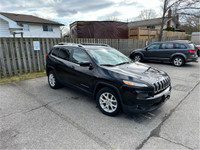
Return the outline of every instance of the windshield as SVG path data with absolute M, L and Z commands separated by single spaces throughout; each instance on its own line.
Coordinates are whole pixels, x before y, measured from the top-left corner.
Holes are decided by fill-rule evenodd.
M 112 66 L 128 63 L 132 62 L 131 59 L 130 59 L 126 56 L 120 52 L 115 49 L 114 49 L 110 47 L 105 47 L 101 48 L 103 47 L 99 48 L 99 47 L 97 48 L 91 48 L 88 52 L 95 62 L 99 65 Z

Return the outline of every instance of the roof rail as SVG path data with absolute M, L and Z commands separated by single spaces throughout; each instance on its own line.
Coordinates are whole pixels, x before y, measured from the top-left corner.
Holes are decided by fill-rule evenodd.
M 83 47 L 79 44 L 73 43 L 61 42 L 56 45 L 61 45 L 72 46 Z
M 79 43 L 82 45 L 88 46 L 86 45 L 90 46 L 88 45 L 95 46 L 104 46 L 109 47 L 109 45 L 108 44 L 100 43 Z
M 102 43 L 81 43 L 79 44 L 73 43 L 61 42 L 56 45 L 60 45 L 73 46 L 81 47 L 88 46 L 102 46 L 111 47 L 109 45 Z

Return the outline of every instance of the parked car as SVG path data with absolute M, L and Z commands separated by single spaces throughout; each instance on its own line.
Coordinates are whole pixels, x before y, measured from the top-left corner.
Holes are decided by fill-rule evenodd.
M 200 45 L 196 45 L 197 50 L 198 48 L 197 54 L 200 58 Z
M 138 62 L 134 63 L 131 59 L 121 53 L 117 50 L 106 45 L 96 44 L 72 44 L 63 43 L 54 46 L 47 56 L 46 71 L 48 78 L 48 83 L 51 88 L 56 89 L 63 85 L 77 88 L 90 94 L 94 97 L 101 112 L 110 116 L 115 116 L 122 110 L 128 113 L 141 113 L 154 110 L 160 107 L 165 101 L 169 99 L 171 89 L 170 78 L 165 72 Z
M 169 62 L 173 64 L 178 67 L 182 66 L 183 65 L 188 62 L 197 62 L 198 57 L 197 54 L 197 49 L 196 51 L 195 46 L 193 43 L 185 41 L 185 42 L 172 41 L 168 41 L 166 42 L 157 42 L 150 45 L 142 49 L 135 50 L 131 53 L 129 57 L 135 61 L 142 61 L 149 60 L 164 61 Z

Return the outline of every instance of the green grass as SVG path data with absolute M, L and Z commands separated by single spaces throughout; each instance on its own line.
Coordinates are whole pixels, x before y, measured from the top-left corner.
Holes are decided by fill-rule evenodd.
M 38 72 L 36 73 L 31 73 L 19 75 L 14 76 L 10 77 L 7 77 L 0 79 L 0 85 L 3 84 L 16 82 L 24 80 L 36 78 L 45 76 L 46 74 L 46 72 Z

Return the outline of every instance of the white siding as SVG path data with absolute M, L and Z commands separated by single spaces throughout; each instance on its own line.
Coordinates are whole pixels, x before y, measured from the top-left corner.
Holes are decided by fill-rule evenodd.
M 49 31 L 43 31 L 43 25 L 41 24 L 28 24 L 29 26 L 29 31 L 17 30 L 15 29 L 15 30 L 19 32 L 24 32 L 23 37 L 36 37 L 43 38 L 41 37 L 48 38 L 60 38 L 61 36 L 60 27 L 58 26 L 53 26 L 53 32 Z M 9 30 L 9 23 L 5 20 L 0 18 L 0 37 L 13 37 L 13 36 L 10 31 L 11 30 L 13 31 L 14 29 L 10 28 Z M 20 34 L 16 34 L 16 37 L 20 37 L 21 36 Z
M 43 31 L 43 25 L 35 24 L 29 24 L 29 31 L 23 31 L 24 34 L 22 35 L 25 37 L 38 37 L 42 38 L 42 37 L 46 38 L 44 37 L 49 38 L 60 38 L 61 36 L 60 27 L 58 26 L 53 26 L 53 31 Z M 17 35 L 15 36 L 19 36 L 21 35 Z
M 0 18 L 0 37 L 11 37 L 10 31 L 9 30 L 9 26 L 8 22 Z

